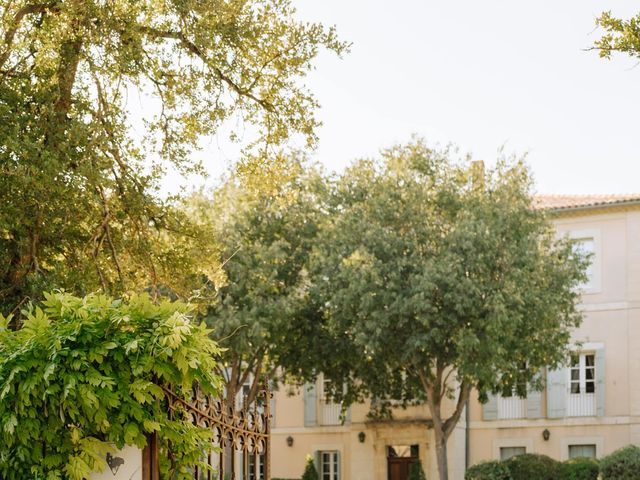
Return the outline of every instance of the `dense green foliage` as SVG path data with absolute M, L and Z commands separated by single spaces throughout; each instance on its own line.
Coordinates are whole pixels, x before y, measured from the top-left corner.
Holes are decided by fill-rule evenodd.
M 640 471 L 640 448 L 634 445 L 630 445 L 614 452 L 600 460 L 600 472 L 602 480 L 630 480 L 637 479 Z
M 562 480 L 598 480 L 599 469 L 598 462 L 594 459 L 583 457 L 580 457 L 563 462 L 562 467 Z
M 533 479 L 540 480 L 559 480 L 562 474 L 561 463 L 545 455 L 533 454 L 524 454 L 512 457 L 505 462 L 509 470 L 512 480 L 529 480 Z
M 505 462 L 494 460 L 479 463 L 467 469 L 465 473 L 465 480 L 511 480 L 511 476 L 508 468 Z
M 92 470 L 106 468 L 105 455 L 113 443 L 118 449 L 127 444 L 142 447 L 146 442 L 145 435 L 156 431 L 165 452 L 170 440 L 175 463 L 164 467 L 164 478 L 188 478 L 186 468 L 197 460 L 210 443 L 208 432 L 178 418 L 170 419 L 164 400 L 163 386 L 170 386 L 180 394 L 189 395 L 194 381 L 210 393 L 220 394 L 221 380 L 213 374 L 219 349 L 209 338 L 209 330 L 190 321 L 188 307 L 180 303 L 152 303 L 147 296 L 136 296 L 125 302 L 102 296 L 79 298 L 64 293 L 48 294 L 42 304 L 31 306 L 25 311 L 23 327 L 16 331 L 7 328 L 8 319 L 0 318 L 0 477 L 7 479 L 23 480 L 27 478 L 84 480 Z
M 218 301 L 209 307 L 206 317 L 207 324 L 213 326 L 225 349 L 220 366 L 220 374 L 225 377 L 228 398 L 232 398 L 246 382 L 251 385 L 247 401 L 253 401 L 261 380 L 285 373 L 298 377 L 313 370 L 309 346 L 319 341 L 321 322 L 315 321 L 309 310 L 304 293 L 308 282 L 306 271 L 309 256 L 318 231 L 321 201 L 326 196 L 324 180 L 319 170 L 308 168 L 293 158 L 281 164 L 281 180 L 275 188 L 255 190 L 232 178 L 215 193 L 213 202 L 209 203 L 215 235 L 220 239 L 222 270 L 228 281 L 218 290 Z M 226 212 L 223 216 L 216 212 Z
M 618 52 L 627 54 L 632 57 L 640 57 L 640 14 L 628 19 L 623 19 L 612 16 L 611 11 L 602 13 L 597 19 L 596 22 L 598 26 L 604 29 L 605 33 L 602 37 L 595 42 L 594 48 L 598 50 L 601 57 L 609 59 L 614 52 Z
M 418 459 L 416 459 L 411 466 L 409 475 L 408 480 L 426 480 L 426 476 L 423 469 L 421 461 Z
M 307 456 L 306 461 L 305 468 L 301 480 L 319 480 L 319 475 L 315 466 L 314 460 L 312 456 Z
M 290 0 L 116 0 L 52 1 L 0 0 L 0 207 L 0 310 L 19 312 L 18 304 L 40 297 L 42 290 L 61 287 L 83 294 L 99 289 L 112 294 L 149 288 L 156 294 L 168 290 L 185 298 L 212 280 L 217 255 L 211 232 L 194 223 L 178 208 L 179 200 L 165 197 L 160 190 L 165 171 L 197 175 L 203 171 L 193 155 L 204 137 L 224 131 L 243 143 L 257 163 L 266 161 L 267 146 L 275 146 L 300 135 L 310 143 L 315 141 L 316 101 L 301 82 L 321 47 L 339 53 L 345 50 L 332 29 L 297 21 Z
M 513 457 L 505 461 L 493 460 L 479 463 L 467 469 L 464 480 L 528 480 L 532 479 L 551 480 L 597 480 L 599 471 L 598 463 L 595 459 L 579 458 L 568 460 L 562 463 L 543 455 L 527 454 Z
M 542 368 L 559 364 L 566 358 L 570 333 L 582 320 L 575 307 L 587 260 L 575 252 L 570 239 L 558 239 L 545 213 L 535 208 L 532 200 L 530 176 L 522 163 L 503 161 L 485 175 L 473 170 L 467 162 L 454 160 L 452 152 L 433 150 L 418 142 L 384 151 L 382 161 L 361 161 L 350 168 L 333 184 L 326 222 L 317 240 L 311 266 L 311 297 L 322 313 L 323 322 L 332 336 L 331 349 L 318 359 L 318 369 L 328 375 L 336 386 L 347 385 L 346 401 L 351 402 L 372 394 L 378 400 L 425 400 L 432 415 L 441 480 L 447 480 L 446 442 L 457 423 L 472 389 L 478 390 L 482 400 L 491 392 L 529 383 Z M 441 404 L 453 399 L 453 413 L 444 418 Z

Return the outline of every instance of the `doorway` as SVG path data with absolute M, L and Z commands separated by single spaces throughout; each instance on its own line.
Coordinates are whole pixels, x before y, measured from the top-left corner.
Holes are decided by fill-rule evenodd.
M 388 480 L 408 480 L 411 469 L 414 462 L 419 459 L 419 449 L 418 445 L 391 445 L 387 447 L 387 460 Z

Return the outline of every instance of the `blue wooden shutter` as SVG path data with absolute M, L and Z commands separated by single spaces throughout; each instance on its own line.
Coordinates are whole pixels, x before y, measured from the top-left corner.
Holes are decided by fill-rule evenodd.
M 320 478 L 322 477 L 322 462 L 321 453 L 323 453 L 319 451 L 315 451 L 313 456 L 314 460 L 314 464 Z
M 527 389 L 527 411 L 526 416 L 530 419 L 537 419 L 543 417 L 542 412 L 542 391 L 528 384 Z M 537 383 L 542 375 L 539 373 L 534 376 L 533 382 Z
M 595 351 L 595 386 L 596 408 L 596 416 L 605 416 L 605 350 L 604 347 Z
M 483 420 L 487 421 L 494 420 L 498 420 L 498 409 L 497 396 L 489 394 L 487 403 L 483 404 Z
M 562 367 L 557 370 L 548 370 L 547 375 L 547 416 L 550 418 L 561 418 L 566 416 L 567 400 L 567 370 Z
M 315 383 L 306 383 L 303 388 L 304 410 L 304 423 L 305 427 L 315 426 L 317 423 L 317 399 L 316 387 Z

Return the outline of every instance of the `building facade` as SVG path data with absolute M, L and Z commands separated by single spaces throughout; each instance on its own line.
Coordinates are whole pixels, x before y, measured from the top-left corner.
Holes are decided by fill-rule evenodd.
M 506 458 L 523 453 L 542 453 L 562 461 L 577 456 L 600 457 L 630 443 L 640 444 L 640 269 L 640 196 L 542 196 L 538 198 L 539 206 L 553 211 L 557 233 L 575 238 L 579 247 L 593 255 L 579 308 L 584 314 L 583 324 L 574 332 L 571 346 L 573 353 L 567 367 L 541 372 L 546 380 L 544 391 L 529 390 L 523 399 L 516 395 L 491 397 L 483 406 L 473 394 L 468 409 L 448 443 L 450 475 L 453 480 L 463 480 L 465 467 L 483 460 Z M 352 405 L 342 422 L 339 407 L 326 399 L 323 393 L 324 382 L 321 377 L 315 384 L 299 389 L 284 386 L 275 394 L 272 436 L 271 470 L 274 478 L 301 478 L 307 454 L 313 456 L 322 480 L 405 480 L 410 462 L 420 459 L 428 478 L 437 478 L 433 433 L 429 428 L 429 413 L 425 405 L 395 410 L 392 421 L 370 421 L 367 416 L 369 405 Z

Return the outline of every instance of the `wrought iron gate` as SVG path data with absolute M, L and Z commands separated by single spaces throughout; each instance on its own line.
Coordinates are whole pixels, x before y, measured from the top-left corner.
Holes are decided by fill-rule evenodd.
M 171 414 L 182 410 L 194 425 L 209 429 L 213 432 L 212 447 L 219 447 L 217 452 L 203 452 L 204 460 L 214 471 L 203 471 L 194 465 L 194 480 L 270 480 L 270 421 L 271 417 L 270 406 L 271 392 L 266 383 L 256 401 L 251 405 L 238 409 L 228 406 L 223 400 L 204 394 L 196 388 L 191 399 L 187 402 L 170 390 L 165 390 L 167 406 Z M 143 480 L 160 480 L 158 462 L 158 446 L 156 436 L 150 436 L 147 447 L 143 453 Z

